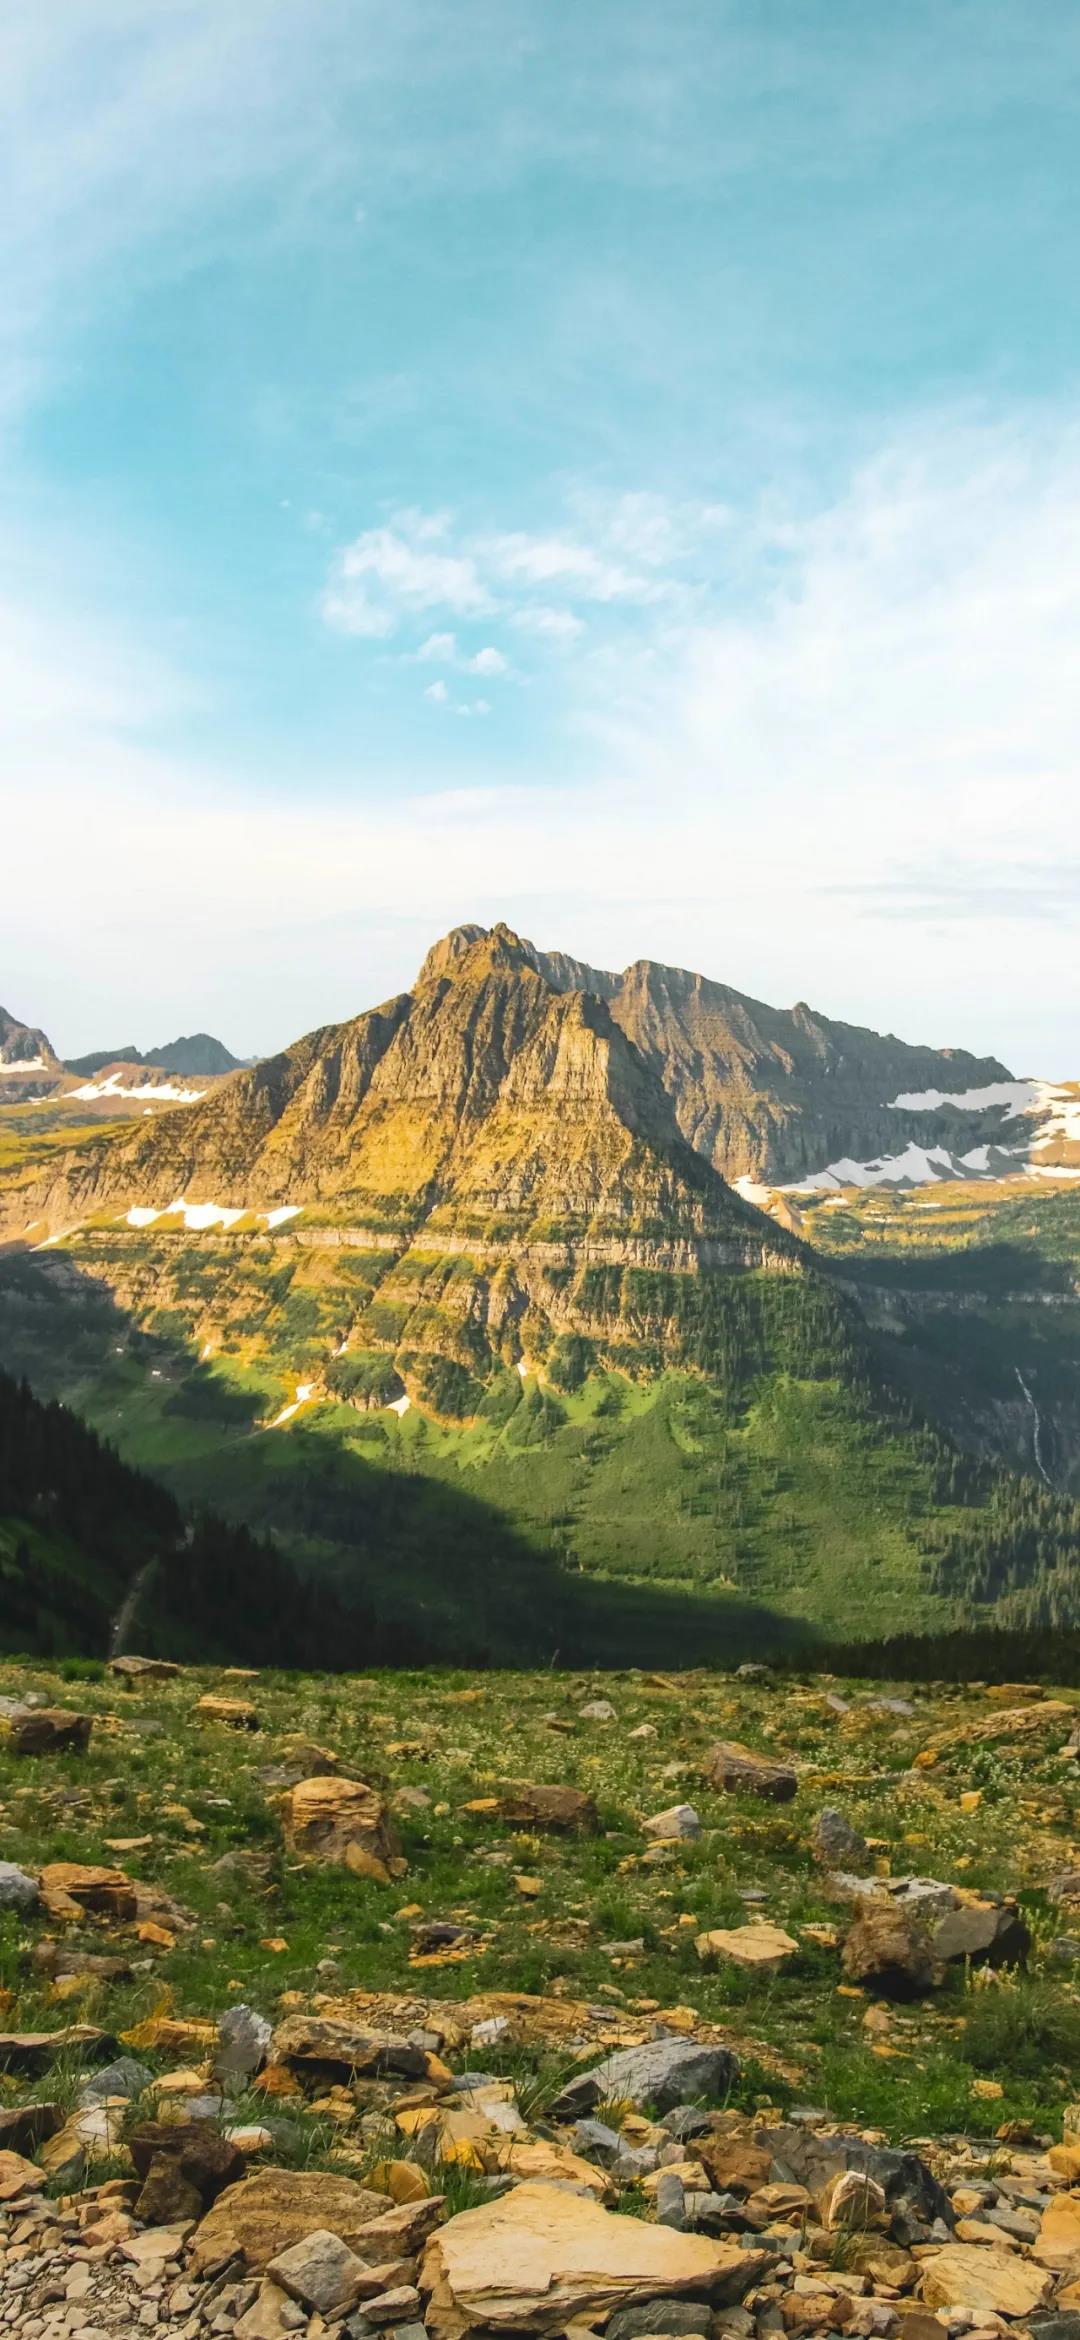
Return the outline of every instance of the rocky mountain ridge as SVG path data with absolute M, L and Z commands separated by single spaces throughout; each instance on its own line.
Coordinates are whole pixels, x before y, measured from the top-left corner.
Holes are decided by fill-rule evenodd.
M 820 1015 L 804 1003 L 779 1010 L 694 972 L 641 959 L 616 975 L 560 953 L 547 953 L 526 940 L 521 946 L 530 963 L 556 991 L 580 990 L 600 999 L 669 1094 L 681 1133 L 726 1179 L 792 1184 L 846 1155 L 862 1161 L 927 1138 L 926 1113 L 899 1109 L 892 1102 L 904 1093 L 961 1092 L 1012 1080 L 1002 1062 L 960 1050 L 920 1046 Z M 467 924 L 441 939 L 425 961 L 421 978 L 451 970 L 486 931 Z M 943 1125 L 961 1148 L 982 1139 L 982 1126 L 942 1106 L 930 1142 Z

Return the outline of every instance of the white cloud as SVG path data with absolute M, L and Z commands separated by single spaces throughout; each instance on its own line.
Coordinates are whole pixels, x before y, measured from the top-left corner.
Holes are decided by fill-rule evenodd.
M 449 695 L 446 683 L 440 679 L 427 686 L 424 692 L 425 698 L 440 704 L 445 703 L 448 699 Z
M 338 554 L 322 603 L 328 624 L 345 633 L 381 639 L 395 632 L 403 617 L 441 607 L 463 617 L 489 614 L 494 604 L 470 554 L 450 553 L 433 548 L 429 541 L 439 524 L 402 515 L 402 525 L 375 528 L 362 533 Z
M 567 646 L 577 640 L 585 630 L 584 621 L 567 609 L 541 603 L 517 608 L 510 613 L 510 622 L 517 630 Z
M 663 589 L 656 581 L 609 559 L 592 546 L 571 539 L 512 532 L 485 539 L 480 550 L 495 577 L 512 583 L 539 586 L 561 585 L 582 599 L 604 603 L 619 601 L 646 602 L 657 598 Z
M 509 662 L 503 653 L 491 645 L 482 648 L 474 655 L 465 659 L 464 664 L 467 671 L 478 675 L 491 677 L 505 675 L 509 670 Z
M 421 645 L 415 654 L 417 662 L 454 662 L 457 654 L 457 638 L 451 631 L 430 634 Z

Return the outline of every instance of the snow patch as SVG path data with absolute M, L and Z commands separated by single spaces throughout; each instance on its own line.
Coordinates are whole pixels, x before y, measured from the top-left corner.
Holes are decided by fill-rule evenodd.
M 217 1225 L 227 1230 L 247 1215 L 263 1219 L 269 1230 L 300 1214 L 301 1206 L 285 1206 L 269 1211 L 251 1212 L 248 1206 L 221 1206 L 214 1203 L 188 1203 L 185 1197 L 181 1196 L 167 1207 L 132 1206 L 123 1216 L 126 1223 L 134 1228 L 145 1228 L 164 1218 L 182 1216 L 187 1231 L 204 1231 Z
M 827 1168 L 782 1189 L 786 1192 L 812 1191 L 833 1192 L 844 1186 L 871 1187 L 887 1184 L 925 1184 L 953 1174 L 953 1158 L 945 1147 L 924 1149 L 912 1143 L 900 1154 L 861 1164 L 847 1157 L 831 1163 Z
M 743 1176 L 734 1181 L 734 1190 L 747 1202 L 761 1208 L 766 1207 L 772 1196 L 773 1189 L 747 1176 Z
M 393 1412 L 400 1418 L 404 1417 L 409 1411 L 411 1407 L 411 1400 L 408 1394 L 403 1394 L 400 1398 L 389 1402 L 385 1409 Z
M 45 1058 L 39 1055 L 28 1059 L 0 1059 L 0 1073 L 18 1073 L 48 1070 Z
M 296 1385 L 294 1399 L 285 1405 L 266 1427 L 270 1429 L 278 1428 L 296 1415 L 301 1406 L 311 1401 L 315 1387 L 314 1383 L 303 1383 Z
M 966 1111 L 983 1111 L 999 1106 L 1006 1108 L 1006 1116 L 1033 1111 L 1047 1097 L 1054 1093 L 1047 1084 L 1035 1079 L 997 1083 L 965 1091 L 948 1093 L 933 1089 L 922 1092 L 902 1093 L 889 1102 L 888 1109 L 911 1111 L 936 1111 L 946 1106 Z
M 206 1090 L 186 1088 L 169 1081 L 157 1083 L 124 1084 L 119 1074 L 115 1072 L 102 1081 L 88 1081 L 68 1093 L 71 1100 L 87 1101 L 108 1097 L 120 1097 L 130 1099 L 153 1098 L 160 1101 L 193 1103 L 205 1096 Z
M 529 1368 L 526 1362 L 522 1359 L 517 1362 L 516 1371 L 523 1382 L 528 1376 Z

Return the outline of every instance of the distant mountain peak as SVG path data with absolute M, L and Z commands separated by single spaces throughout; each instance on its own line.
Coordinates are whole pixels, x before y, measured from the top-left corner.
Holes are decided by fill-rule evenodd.
M 28 1026 L 0 1006 L 0 1068 L 5 1072 L 20 1070 L 54 1071 L 60 1068 L 50 1040 L 41 1029 Z

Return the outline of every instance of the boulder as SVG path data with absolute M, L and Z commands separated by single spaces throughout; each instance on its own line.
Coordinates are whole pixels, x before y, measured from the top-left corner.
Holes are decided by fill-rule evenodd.
M 22 1756 L 74 1751 L 85 1752 L 89 1744 L 93 1723 L 92 1717 L 59 1708 L 22 1708 L 8 1716 L 3 1727 L 3 1736 L 8 1752 Z
M 196 2275 L 216 2270 L 240 2255 L 248 2267 L 262 2273 L 268 2262 L 315 2232 L 328 2229 L 351 2249 L 365 2230 L 391 2207 L 386 2196 L 371 2192 L 354 2181 L 328 2172 L 268 2167 L 224 2189 L 192 2237 L 191 2274 Z
M 39 2166 L 14 2150 L 0 2147 L 0 2204 L 16 2201 L 18 2197 L 41 2189 L 44 2183 L 44 2172 Z
M 218 2027 L 218 2038 L 213 2061 L 213 2076 L 218 2079 L 239 2077 L 247 2080 L 257 2073 L 267 2061 L 272 2039 L 272 2027 L 268 2019 L 244 2004 L 236 2004 L 221 2015 Z
M 41 1873 L 40 1888 L 42 1901 L 49 1918 L 62 1923 L 82 1922 L 89 1917 L 121 1925 L 135 1922 L 138 1907 L 136 1889 L 121 1869 L 67 1862 L 46 1863 Z
M 87 2060 L 115 2053 L 117 2043 L 114 2037 L 91 2025 L 74 2024 L 50 2032 L 0 2033 L 0 2070 L 34 2073 L 43 2072 L 61 2058 L 72 2057 Z
M 98 2071 L 81 2084 L 79 2093 L 81 2102 L 91 2102 L 109 2097 L 121 2097 L 129 2101 L 141 2094 L 151 2086 L 153 2079 L 150 2069 L 133 2058 L 124 2056 L 116 2059 Z
M 890 2211 L 900 2209 L 928 2226 L 939 2217 L 952 2226 L 952 2211 L 942 2187 L 917 2153 L 870 2144 L 855 2131 L 810 2129 L 793 2123 L 758 2129 L 757 2141 L 770 2152 L 776 2176 L 803 2184 L 817 2200 L 831 2177 L 850 2168 L 864 2173 L 881 2185 Z
M 981 2320 L 994 2315 L 1025 2319 L 1046 2302 L 1052 2290 L 1053 2276 L 1046 2268 L 1022 2259 L 1014 2252 L 989 2246 L 955 2243 L 928 2255 L 922 2262 L 921 2296 L 930 2308 L 967 2311 L 970 2317 Z
M 128 2135 L 127 2144 L 134 2167 L 143 2184 L 134 2210 L 143 2223 L 160 2226 L 184 2217 L 201 2217 L 225 2187 L 236 2183 L 244 2174 L 244 2157 L 234 2144 L 230 2143 L 213 2122 L 200 2119 L 166 2123 L 151 2121 L 140 2124 Z
M 579 2195 L 548 2185 L 523 2183 L 499 2199 L 453 2217 L 427 2244 L 418 2283 L 427 2300 L 426 2328 L 438 2340 L 456 2340 L 471 2329 L 561 2334 L 574 2319 L 597 2321 L 610 2311 L 646 2300 L 692 2294 L 711 2304 L 740 2298 L 761 2272 L 764 2257 L 734 2244 L 622 2217 Z
M 704 1775 L 709 1785 L 720 1791 L 730 1793 L 750 1793 L 774 1802 L 786 1802 L 793 1799 L 797 1791 L 797 1775 L 790 1765 L 756 1753 L 737 1742 L 718 1742 L 710 1750 L 705 1760 Z
M 863 1899 L 843 1945 L 842 1964 L 846 1979 L 893 1998 L 907 1998 L 920 1995 L 940 1983 L 944 1969 L 933 1953 L 927 1931 L 910 1915 L 884 1895 Z
M 178 1676 L 182 1668 L 174 1662 L 132 1654 L 116 1656 L 108 1661 L 107 1671 L 112 1676 L 128 1684 L 144 1681 L 164 1681 Z
M 869 1849 L 864 1838 L 837 1808 L 825 1806 L 816 1817 L 811 1836 L 811 1846 L 815 1861 L 828 1870 L 863 1870 L 869 1861 Z
M 654 2104 L 661 2114 L 691 2099 L 704 2098 L 719 2103 L 728 2095 L 738 2076 L 737 2058 L 725 2047 L 706 2046 L 692 2040 L 668 2038 L 614 2052 L 599 2064 L 568 2082 L 551 2110 L 556 2120 L 570 2121 L 589 2114 L 598 2103 L 623 2100 Z
M 350 2081 L 357 2076 L 379 2076 L 393 2072 L 411 2080 L 428 2076 L 429 2058 L 427 2050 L 402 2037 L 338 2017 L 320 2017 L 298 2014 L 287 2017 L 272 2036 L 273 2063 L 285 2066 L 300 2078 Z
M 0 2149 L 21 2154 L 32 2154 L 36 2148 L 58 2132 L 63 2124 L 63 2115 L 58 2105 L 42 2101 L 14 2107 L 0 2108 Z
M 380 1793 L 363 1783 L 320 1774 L 298 1782 L 282 1798 L 282 1819 L 286 1848 L 299 1860 L 349 1867 L 380 1882 L 390 1883 L 392 1877 L 404 1873 L 400 1839 Z
M 254 1705 L 245 1700 L 208 1694 L 198 1700 L 193 1710 L 197 1719 L 237 1730 L 258 1731 L 261 1727 L 260 1718 Z
M 1025 1964 L 1031 1941 L 1029 1929 L 1015 1902 L 1004 1896 L 975 1894 L 954 1887 L 954 1906 L 931 1927 L 930 1939 L 935 1956 L 945 1961 L 970 1960 L 995 1966 Z
M 643 1822 L 643 1833 L 657 1841 L 682 1840 L 692 1840 L 701 1836 L 701 1825 L 699 1817 L 692 1805 L 679 1804 L 666 1809 Z
M 518 1785 L 504 1793 L 496 1805 L 497 1816 L 508 1824 L 546 1833 L 594 1834 L 599 1826 L 599 1818 L 593 1798 L 583 1791 L 571 1786 L 538 1783 Z
M 1033 2245 L 1033 2255 L 1042 2265 L 1058 2270 L 1072 2269 L 1080 2260 L 1080 2195 L 1064 2190 L 1053 2198 L 1043 2213 L 1038 2233 Z
M 695 1949 L 703 1963 L 719 1962 L 764 1975 L 777 1974 L 787 1961 L 798 1953 L 799 1943 L 778 1926 L 765 1921 L 755 1921 L 738 1928 L 710 1930 L 696 1937 Z
M 12 1862 L 0 1861 L 0 1912 L 13 1909 L 22 1912 L 34 1906 L 39 1898 L 39 1882 Z

